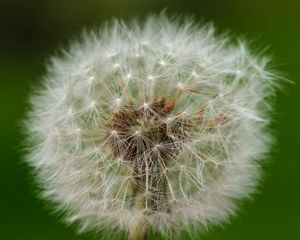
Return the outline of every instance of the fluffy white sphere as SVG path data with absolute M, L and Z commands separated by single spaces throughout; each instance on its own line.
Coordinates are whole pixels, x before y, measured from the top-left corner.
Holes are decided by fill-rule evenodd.
M 72 44 L 70 49 L 61 56 L 53 57 L 42 86 L 38 88 L 31 98 L 32 109 L 27 119 L 27 125 L 29 153 L 26 159 L 33 167 L 44 197 L 53 202 L 56 209 L 64 212 L 66 221 L 79 223 L 81 230 L 100 230 L 105 227 L 128 231 L 133 240 L 138 227 L 143 233 L 149 228 L 165 233 L 187 230 L 192 226 L 205 226 L 226 220 L 236 210 L 236 200 L 248 197 L 256 185 L 259 173 L 259 162 L 268 149 L 270 137 L 265 131 L 268 121 L 266 113 L 270 110 L 266 101 L 273 93 L 275 76 L 267 69 L 268 59 L 261 56 L 255 56 L 250 53 L 244 41 L 238 41 L 234 44 L 225 36 L 216 36 L 213 25 L 198 26 L 187 20 L 180 24 L 172 19 L 160 15 L 148 17 L 143 25 L 133 21 L 129 26 L 117 20 L 98 31 L 83 35 L 82 40 Z

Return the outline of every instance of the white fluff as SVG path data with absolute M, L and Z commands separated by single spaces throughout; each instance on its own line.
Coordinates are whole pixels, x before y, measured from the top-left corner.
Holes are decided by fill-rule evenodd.
M 66 222 L 78 222 L 81 230 L 99 230 L 106 228 L 130 231 L 142 217 L 146 224 L 156 230 L 167 234 L 175 229 L 180 231 L 222 222 L 236 211 L 236 200 L 247 197 L 255 188 L 259 174 L 260 161 L 268 150 L 271 138 L 265 130 L 269 120 L 267 114 L 270 110 L 267 100 L 273 94 L 277 76 L 268 70 L 268 58 L 252 55 L 244 41 L 239 41 L 234 45 L 227 36 L 216 36 L 214 27 L 210 25 L 199 26 L 186 19 L 182 24 L 162 15 L 149 16 L 143 25 L 133 21 L 128 25 L 118 21 L 112 22 L 98 32 L 85 34 L 80 42 L 73 43 L 70 49 L 61 56 L 53 58 L 48 67 L 48 73 L 43 82 L 43 86 L 37 89 L 30 100 L 32 109 L 26 120 L 27 125 L 29 153 L 26 160 L 33 167 L 44 197 L 54 203 L 56 209 L 65 213 Z M 166 198 L 165 203 L 170 207 L 145 216 L 144 209 L 131 208 L 129 202 L 132 197 L 130 178 L 131 163 L 118 158 L 114 158 L 107 143 L 107 123 L 115 113 L 131 100 L 137 108 L 147 108 L 148 102 L 160 98 L 175 99 L 176 103 L 168 119 L 162 119 L 167 125 L 172 123 L 172 114 L 185 114 L 191 117 L 197 115 L 200 109 L 203 119 L 201 124 L 192 130 L 192 137 L 182 143 L 182 149 L 169 165 L 164 173 L 167 179 Z

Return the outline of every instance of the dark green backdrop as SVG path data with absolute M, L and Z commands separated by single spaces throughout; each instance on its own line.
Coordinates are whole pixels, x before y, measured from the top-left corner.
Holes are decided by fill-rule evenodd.
M 194 14 L 196 18 L 215 22 L 220 30 L 230 30 L 236 34 L 242 34 L 251 39 L 259 46 L 269 46 L 268 52 L 274 56 L 274 65 L 293 80 L 294 84 L 286 84 L 285 89 L 279 92 L 274 113 L 274 122 L 272 126 L 276 133 L 278 141 L 269 158 L 263 183 L 260 188 L 260 193 L 255 196 L 255 200 L 244 204 L 238 216 L 225 226 L 212 228 L 210 232 L 202 237 L 203 240 L 251 240 L 270 239 L 274 240 L 291 239 L 300 239 L 300 156 L 300 114 L 299 110 L 300 98 L 300 0 L 254 0 L 244 1 L 232 0 L 228 1 L 204 0 L 193 1 L 161 0 L 96 0 L 73 1 L 61 0 L 0 0 L 0 115 L 1 136 L 0 141 L 1 150 L 0 155 L 0 239 L 9 240 L 51 240 L 92 239 L 91 235 L 76 235 L 73 228 L 67 227 L 58 222 L 58 217 L 49 215 L 49 212 L 39 200 L 35 198 L 34 189 L 27 167 L 21 162 L 22 152 L 20 147 L 21 139 L 20 126 L 26 107 L 26 98 L 30 84 L 37 83 L 45 71 L 44 62 L 49 54 L 53 54 L 56 49 L 67 44 L 67 40 L 74 37 L 84 27 L 90 28 L 114 17 L 129 18 L 136 15 L 142 16 L 149 12 L 158 12 L 167 6 L 169 12 L 188 13 Z

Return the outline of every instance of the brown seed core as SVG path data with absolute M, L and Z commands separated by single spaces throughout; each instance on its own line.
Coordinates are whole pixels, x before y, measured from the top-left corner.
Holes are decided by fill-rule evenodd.
M 146 103 L 142 107 L 129 103 L 121 108 L 112 117 L 108 123 L 108 128 L 107 139 L 114 157 L 123 159 L 131 164 L 132 173 L 133 205 L 136 205 L 137 198 L 141 199 L 143 207 L 148 213 L 155 211 L 162 210 L 166 211 L 168 209 L 166 189 L 166 172 L 168 167 L 178 154 L 182 148 L 182 144 L 187 140 L 188 129 L 191 127 L 191 123 L 185 115 L 181 113 L 174 115 L 170 115 L 176 103 L 161 98 L 152 102 Z

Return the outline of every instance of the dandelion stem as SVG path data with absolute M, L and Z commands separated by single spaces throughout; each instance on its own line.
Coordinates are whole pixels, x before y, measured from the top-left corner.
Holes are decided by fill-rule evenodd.
M 144 230 L 144 226 L 139 226 L 142 224 L 137 224 L 134 228 L 130 233 L 128 239 L 129 240 L 145 240 L 149 239 L 147 237 L 147 231 Z
M 144 215 L 141 215 L 129 233 L 129 235 L 128 240 L 146 240 L 148 239 L 147 234 L 147 229 Z M 135 209 L 138 210 L 143 209 L 145 204 L 144 203 L 143 199 L 139 197 L 136 197 L 135 202 Z

